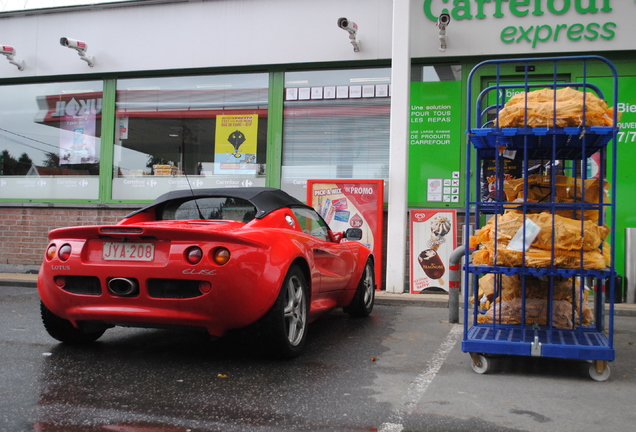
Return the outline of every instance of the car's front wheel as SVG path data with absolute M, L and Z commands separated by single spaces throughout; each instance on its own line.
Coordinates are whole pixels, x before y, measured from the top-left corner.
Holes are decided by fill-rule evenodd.
M 354 317 L 365 317 L 371 314 L 374 305 L 375 285 L 375 278 L 373 261 L 368 258 L 355 294 L 350 304 L 343 308 L 344 312 Z
M 308 299 L 308 286 L 304 274 L 298 266 L 292 266 L 286 276 L 275 304 L 259 324 L 266 336 L 269 350 L 274 354 L 281 357 L 292 358 L 302 353 L 307 337 L 309 304 Z
M 73 344 L 84 344 L 91 343 L 95 341 L 104 334 L 105 329 L 90 331 L 85 331 L 81 329 L 75 328 L 71 322 L 56 315 L 51 311 L 41 302 L 40 303 L 41 315 L 44 326 L 49 335 L 62 342 Z

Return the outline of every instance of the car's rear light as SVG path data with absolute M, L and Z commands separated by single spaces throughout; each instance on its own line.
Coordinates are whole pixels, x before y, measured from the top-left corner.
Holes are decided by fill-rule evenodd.
M 58 254 L 58 257 L 63 261 L 65 261 L 69 259 L 72 250 L 71 245 L 67 244 L 65 244 L 60 247 Z
M 199 289 L 202 294 L 206 294 L 206 293 L 210 292 L 212 287 L 210 282 L 206 281 L 201 281 L 199 285 Z
M 223 265 L 227 263 L 229 261 L 230 257 L 230 252 L 227 248 L 221 247 L 214 249 L 212 253 L 212 261 L 215 263 L 219 265 Z
M 55 283 L 59 288 L 64 288 L 66 284 L 66 277 L 62 276 L 57 276 L 53 278 Z
M 203 252 L 200 248 L 196 246 L 192 246 L 187 249 L 185 253 L 185 258 L 188 263 L 192 264 L 196 264 L 200 262 L 203 256 Z
M 50 261 L 51 260 L 54 258 L 57 250 L 57 248 L 55 244 L 50 244 L 46 251 L 46 259 Z

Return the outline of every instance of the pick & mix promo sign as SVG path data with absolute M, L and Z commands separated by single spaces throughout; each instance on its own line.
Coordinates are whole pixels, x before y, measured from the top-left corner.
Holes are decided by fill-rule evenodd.
M 307 180 L 307 204 L 313 207 L 325 220 L 333 232 L 342 232 L 349 228 L 362 228 L 363 235 L 360 241 L 372 250 L 375 258 L 375 275 L 377 290 L 381 288 L 382 274 L 382 234 L 384 210 L 384 180 L 347 180 Z

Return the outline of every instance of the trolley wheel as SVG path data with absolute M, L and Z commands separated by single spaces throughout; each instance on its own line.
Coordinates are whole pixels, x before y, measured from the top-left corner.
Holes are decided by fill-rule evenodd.
M 601 382 L 607 380 L 610 375 L 610 368 L 607 361 L 597 360 L 590 365 L 589 372 L 590 376 L 593 380 Z
M 474 372 L 480 374 L 484 374 L 488 372 L 490 368 L 490 361 L 488 358 L 481 354 L 474 353 L 470 353 L 472 361 L 471 365 Z

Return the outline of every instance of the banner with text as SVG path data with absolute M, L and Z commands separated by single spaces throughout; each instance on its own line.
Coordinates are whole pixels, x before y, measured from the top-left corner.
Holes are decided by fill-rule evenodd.
M 462 112 L 461 97 L 461 81 L 442 81 L 440 82 L 419 82 L 411 83 L 411 94 L 409 150 L 408 203 L 412 206 L 424 206 L 433 205 L 439 207 L 441 202 L 450 207 L 460 207 L 463 199 L 461 195 L 461 156 L 462 152 L 461 139 L 462 131 L 461 116 Z
M 352 179 L 350 180 L 307 180 L 307 204 L 313 207 L 325 220 L 333 232 L 341 232 L 351 227 L 363 229 L 363 236 L 360 241 L 372 250 L 375 258 L 375 275 L 377 290 L 381 289 L 382 281 L 382 236 L 384 212 L 384 180 L 364 180 Z

